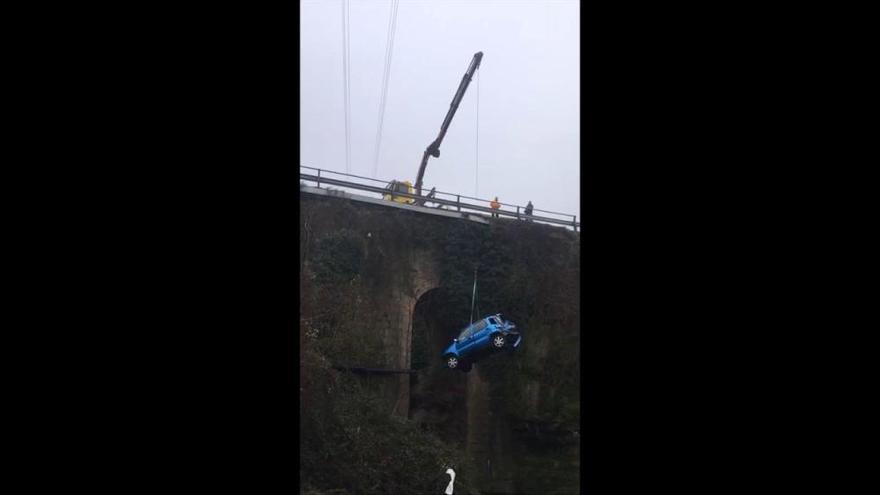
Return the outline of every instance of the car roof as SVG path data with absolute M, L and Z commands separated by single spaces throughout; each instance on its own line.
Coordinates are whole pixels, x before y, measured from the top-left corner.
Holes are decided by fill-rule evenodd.
M 504 319 L 500 315 L 500 313 L 492 315 L 490 315 L 482 318 L 473 322 L 473 323 L 466 326 L 461 329 L 460 332 L 468 329 L 480 323 L 480 322 L 488 320 L 489 318 L 496 317 L 502 320 Z

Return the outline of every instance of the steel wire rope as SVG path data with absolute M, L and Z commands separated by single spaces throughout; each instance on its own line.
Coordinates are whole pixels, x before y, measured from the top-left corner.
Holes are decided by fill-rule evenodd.
M 349 114 L 350 110 L 350 93 L 349 58 L 350 54 L 349 47 L 349 36 L 350 32 L 349 27 L 349 11 L 350 7 L 349 0 L 342 0 L 342 18 L 343 40 L 343 78 L 344 108 L 345 122 L 344 120 L 346 151 L 346 172 L 350 174 L 350 119 Z
M 372 176 L 376 177 L 378 170 L 378 165 L 383 127 L 385 110 L 387 103 L 387 94 L 390 78 L 391 65 L 393 58 L 393 48 L 396 31 L 396 23 L 399 0 L 392 0 L 391 8 L 389 14 L 389 19 L 388 32 L 386 40 L 385 67 L 384 65 L 383 77 L 381 86 L 380 103 L 374 159 L 373 172 Z
M 475 196 L 478 196 L 478 174 L 479 152 L 479 110 L 480 88 L 480 70 L 478 69 L 476 74 L 477 78 L 477 87 L 476 110 L 476 140 L 475 163 Z
M 350 48 L 351 44 L 350 40 L 351 36 L 350 23 L 350 14 L 351 4 L 350 0 L 346 0 L 346 27 L 347 39 L 346 43 L 347 65 L 346 88 L 347 97 L 348 101 L 347 105 L 348 123 L 347 121 L 348 133 L 347 151 L 348 157 L 348 168 L 347 170 L 350 174 L 352 165 L 351 160 L 351 107 L 351 74 L 352 70 L 351 57 L 351 52 Z
M 472 305 L 470 315 L 470 323 L 472 326 L 474 319 L 474 310 L 477 299 L 477 270 L 479 269 L 475 266 L 474 273 L 474 282 L 472 296 Z M 478 310 L 478 305 L 477 308 Z

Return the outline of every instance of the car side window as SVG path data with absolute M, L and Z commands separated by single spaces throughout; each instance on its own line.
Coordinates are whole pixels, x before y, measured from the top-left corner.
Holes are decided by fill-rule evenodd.
M 500 325 L 500 323 L 497 318 L 493 317 L 491 317 L 490 319 L 489 317 L 489 322 L 493 325 Z

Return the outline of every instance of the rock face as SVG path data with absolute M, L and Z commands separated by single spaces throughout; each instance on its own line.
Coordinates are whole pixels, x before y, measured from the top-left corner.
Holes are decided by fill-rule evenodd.
M 301 199 L 300 230 L 301 251 L 301 352 L 319 355 L 334 365 L 418 369 L 417 374 L 367 376 L 361 379 L 385 405 L 388 413 L 414 423 L 465 454 L 464 466 L 457 466 L 456 492 L 504 493 L 578 493 L 580 356 L 579 297 L 580 235 L 557 227 L 500 219 L 487 225 L 333 198 L 304 195 Z M 480 316 L 501 312 L 524 331 L 524 344 L 514 354 L 499 354 L 476 364 L 469 374 L 445 370 L 439 356 L 442 349 L 468 323 L 475 266 L 478 274 L 477 304 Z M 309 369 L 303 368 L 301 408 L 311 407 L 310 382 Z

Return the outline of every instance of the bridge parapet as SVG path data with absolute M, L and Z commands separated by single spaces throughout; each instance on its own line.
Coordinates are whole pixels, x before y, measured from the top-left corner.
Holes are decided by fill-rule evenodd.
M 492 200 L 477 198 L 455 193 L 442 192 L 432 188 L 427 196 L 396 192 L 392 196 L 416 199 L 427 199 L 425 204 L 432 203 L 434 209 L 443 209 L 447 211 L 470 212 L 486 215 L 495 215 L 529 221 L 566 226 L 576 231 L 580 229 L 580 223 L 574 215 L 533 208 L 532 214 L 526 216 L 526 206 L 498 202 L 500 209 L 491 209 Z M 316 189 L 326 190 L 328 185 L 335 185 L 351 192 L 358 191 L 361 195 L 365 192 L 381 195 L 388 193 L 387 186 L 388 182 L 361 176 L 309 167 L 301 166 L 300 177 L 301 185 L 305 185 L 303 181 L 314 183 Z M 396 205 L 401 208 L 424 208 L 419 206 L 386 201 L 387 206 Z

